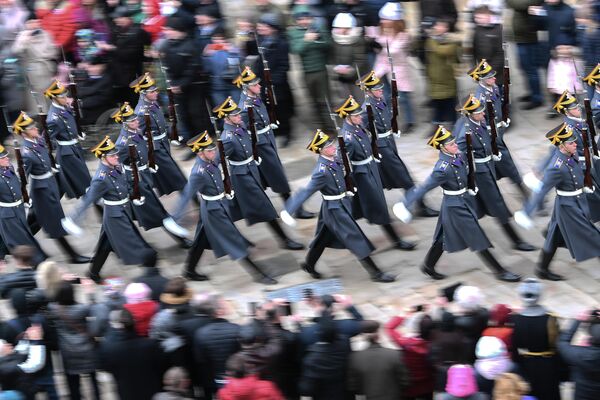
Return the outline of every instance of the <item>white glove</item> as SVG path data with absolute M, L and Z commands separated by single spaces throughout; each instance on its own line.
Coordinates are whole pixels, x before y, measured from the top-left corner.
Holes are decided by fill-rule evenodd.
M 232 200 L 234 198 L 235 194 L 234 190 L 232 188 L 231 193 L 225 193 L 225 198 L 228 200 Z
M 354 197 L 355 193 L 354 191 L 349 190 L 345 192 L 346 196 L 347 197 Z
M 373 158 L 376 163 L 381 163 L 382 156 L 380 155 L 378 156 L 381 158 L 373 157 Z
M 479 190 L 476 186 L 474 190 L 470 189 L 469 188 L 467 192 L 472 196 L 476 196 Z
M 279 125 L 275 123 L 271 123 L 270 126 L 271 129 L 274 130 L 279 128 Z
M 80 136 L 79 135 L 79 140 L 82 141 L 84 141 L 85 140 L 87 136 L 85 132 L 82 132 Z
M 534 223 L 524 211 L 520 210 L 520 211 L 515 212 L 514 217 L 516 223 L 523 228 L 529 230 L 533 228 L 534 227 Z
M 506 121 L 502 121 L 503 124 L 505 128 L 508 128 L 510 124 L 511 121 L 510 118 L 506 118 L 508 119 Z
M 136 206 L 142 206 L 145 202 L 145 197 L 143 196 L 141 196 L 140 199 L 135 199 L 133 200 L 133 204 Z
M 502 154 L 503 153 L 499 152 L 498 155 L 492 155 L 492 159 L 495 161 L 500 161 L 502 158 Z
M 256 161 L 256 164 L 259 165 L 262 163 L 262 159 L 259 155 L 258 161 Z
M 593 187 L 591 188 L 584 186 L 583 188 L 583 192 L 586 193 L 594 193 L 595 191 L 595 186 L 591 186 Z
M 398 132 L 394 132 L 393 134 L 396 138 L 400 138 L 401 137 L 401 133 L 403 132 L 399 131 L 396 131 Z
M 32 201 L 30 198 L 28 202 L 23 202 L 23 203 L 26 208 L 31 208 L 32 206 Z
M 79 236 L 83 234 L 83 230 L 77 225 L 74 222 L 70 217 L 66 217 L 62 219 L 61 220 L 61 224 L 64 230 L 68 233 L 75 236 Z
M 593 157 L 594 160 L 599 160 L 600 158 L 600 149 L 598 152 L 599 154 L 594 154 Z
M 164 219 L 163 218 L 162 224 L 163 222 L 163 227 L 169 232 L 176 236 L 181 238 L 185 238 L 189 235 L 189 231 L 178 224 L 175 221 L 172 217 L 168 217 Z
M 523 183 L 531 190 L 536 193 L 540 191 L 543 185 L 543 183 L 537 178 L 533 172 L 532 172 L 525 174 L 523 177 Z
M 296 227 L 297 223 L 295 219 L 285 210 L 282 210 L 280 213 L 280 217 L 283 222 L 287 225 L 291 227 Z
M 183 138 L 184 137 L 180 136 L 179 135 L 177 140 L 170 140 L 170 143 L 175 146 L 180 146 L 182 143 Z
M 60 165 L 58 164 L 56 164 L 56 168 L 51 168 L 52 172 L 52 173 L 56 174 L 56 173 L 60 172 Z
M 405 223 L 409 223 L 412 219 L 412 215 L 403 202 L 398 202 L 393 206 L 392 210 L 395 216 L 400 220 Z
M 149 171 L 154 174 L 157 173 L 157 172 L 159 168 L 158 164 L 157 166 L 156 164 L 154 168 L 149 167 Z

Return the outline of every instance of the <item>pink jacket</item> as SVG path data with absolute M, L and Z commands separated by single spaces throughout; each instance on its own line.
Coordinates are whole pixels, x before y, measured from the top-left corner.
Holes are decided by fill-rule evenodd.
M 389 74 L 388 79 L 391 80 L 390 67 L 388 60 L 386 49 L 386 39 L 389 44 L 389 48 L 393 63 L 396 76 L 397 85 L 399 91 L 408 92 L 412 91 L 413 87 L 411 83 L 412 79 L 408 59 L 411 41 L 409 34 L 406 32 L 401 32 L 394 36 L 387 36 L 382 34 L 379 29 L 376 29 L 371 36 L 383 47 L 382 51 L 377 54 L 373 69 L 378 77 Z

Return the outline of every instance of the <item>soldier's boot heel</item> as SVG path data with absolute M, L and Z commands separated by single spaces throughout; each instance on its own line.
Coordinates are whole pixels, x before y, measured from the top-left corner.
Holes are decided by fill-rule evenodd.
M 300 250 L 304 249 L 304 245 L 300 243 L 295 241 L 287 236 L 280 225 L 276 219 L 268 222 L 269 225 L 272 230 L 281 241 L 281 247 L 286 249 L 293 250 Z
M 187 257 L 185 264 L 184 270 L 182 275 L 185 279 L 193 281 L 203 281 L 210 280 L 208 276 L 204 274 L 197 273 L 196 268 L 203 253 L 204 249 L 199 245 L 192 245 Z
M 311 248 L 310 248 L 305 260 L 301 265 L 301 269 L 310 275 L 314 279 L 322 279 L 323 275 L 316 270 L 315 266 L 318 261 L 324 250 L 326 245 L 324 240 L 315 240 L 315 242 Z
M 106 242 L 100 242 L 98 246 L 97 250 L 92 260 L 87 276 L 97 284 L 101 284 L 103 278 L 100 276 L 100 272 L 110 252 L 110 246 L 107 240 Z
M 417 208 L 416 215 L 420 216 L 421 217 L 435 217 L 439 216 L 439 211 L 433 209 L 429 207 L 425 204 L 423 200 L 420 200 L 417 204 Z
M 364 269 L 369 273 L 370 277 L 373 282 L 386 283 L 394 282 L 396 280 L 395 277 L 390 274 L 384 272 L 379 269 L 374 262 L 370 257 L 366 257 L 366 258 L 359 260 Z
M 512 225 L 508 222 L 502 225 L 502 228 L 513 243 L 513 248 L 520 251 L 532 251 L 536 250 L 536 247 L 528 243 L 521 238 L 516 231 Z
M 273 285 L 278 283 L 278 281 L 268 275 L 248 257 L 245 257 L 240 260 L 241 263 L 252 277 L 255 282 L 267 285 Z
M 67 254 L 69 258 L 70 263 L 75 264 L 83 264 L 91 262 L 93 258 L 83 256 L 76 252 L 70 244 L 65 237 L 62 237 L 57 239 L 60 246 Z
M 554 281 L 558 281 L 565 280 L 564 276 L 554 273 L 549 269 L 550 263 L 553 258 L 557 248 L 555 248 L 548 252 L 541 250 L 540 260 L 538 266 L 535 270 L 535 274 L 538 278 L 546 280 Z
M 422 272 L 430 277 L 435 280 L 441 280 L 446 278 L 447 276 L 443 274 L 439 273 L 435 270 L 435 266 L 443 253 L 443 243 L 440 241 L 435 241 L 429 250 L 421 267 Z
M 416 247 L 416 243 L 403 240 L 399 236 L 391 224 L 386 224 L 381 226 L 384 230 L 384 231 L 391 241 L 393 242 L 396 249 L 405 250 L 412 250 Z
M 517 282 L 521 280 L 521 276 L 517 274 L 511 272 L 502 267 L 492 254 L 487 249 L 480 251 L 477 253 L 488 267 L 494 274 L 497 279 L 502 281 L 509 282 Z

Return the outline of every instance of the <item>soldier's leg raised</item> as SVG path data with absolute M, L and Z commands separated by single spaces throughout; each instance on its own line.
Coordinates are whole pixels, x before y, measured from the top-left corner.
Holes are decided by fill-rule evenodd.
M 412 250 L 416 247 L 416 243 L 406 241 L 400 238 L 394 228 L 392 224 L 385 224 L 381 225 L 384 231 L 389 238 L 393 243 L 396 249 L 405 250 Z
M 421 271 L 435 280 L 441 280 L 447 277 L 446 275 L 439 273 L 435 270 L 435 266 L 443 253 L 443 245 L 442 241 L 436 240 L 428 251 L 422 266 L 421 267 Z
M 291 250 L 300 250 L 304 249 L 304 245 L 300 243 L 293 240 L 286 235 L 279 223 L 277 219 L 273 219 L 275 220 L 268 221 L 269 226 L 281 241 L 281 247 Z
M 200 274 L 195 271 L 197 265 L 204 251 L 208 245 L 208 241 L 203 226 L 194 241 L 192 246 L 189 251 L 185 264 L 183 273 L 183 277 L 189 280 L 196 281 L 204 281 L 209 279 L 209 277 L 203 274 Z
M 488 249 L 477 252 L 477 254 L 482 258 L 485 263 L 492 271 L 497 279 L 502 281 L 511 282 L 517 282 L 521 280 L 520 276 L 509 271 L 503 268 Z

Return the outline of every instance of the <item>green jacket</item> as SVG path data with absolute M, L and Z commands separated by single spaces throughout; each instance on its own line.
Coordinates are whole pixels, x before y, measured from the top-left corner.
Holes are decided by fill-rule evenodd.
M 512 26 L 515 43 L 538 43 L 535 18 L 528 14 L 528 6 L 542 6 L 545 2 L 542 0 L 507 0 L 507 7 L 514 9 L 512 22 Z
M 442 99 L 455 98 L 457 95 L 457 83 L 454 72 L 454 65 L 459 62 L 459 52 L 461 48 L 458 42 L 448 38 L 442 39 L 436 39 L 428 38 L 425 44 L 427 63 L 427 75 L 429 79 L 429 94 L 431 99 Z
M 289 44 L 291 53 L 299 55 L 305 73 L 324 71 L 326 68 L 331 40 L 330 36 L 327 31 L 321 30 L 319 32 L 320 36 L 317 41 L 311 42 L 304 41 L 304 36 L 307 31 L 296 26 L 290 28 L 288 31 Z

